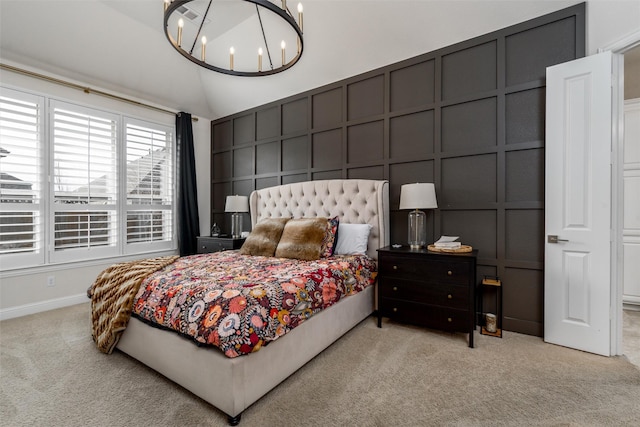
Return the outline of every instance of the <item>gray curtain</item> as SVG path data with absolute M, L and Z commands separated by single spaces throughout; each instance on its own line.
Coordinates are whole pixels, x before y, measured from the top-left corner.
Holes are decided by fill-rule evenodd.
M 197 197 L 196 176 L 192 121 L 191 115 L 185 112 L 181 112 L 176 115 L 176 133 L 179 177 L 178 222 L 178 230 L 179 250 L 181 256 L 191 255 L 197 253 L 197 237 L 200 233 Z

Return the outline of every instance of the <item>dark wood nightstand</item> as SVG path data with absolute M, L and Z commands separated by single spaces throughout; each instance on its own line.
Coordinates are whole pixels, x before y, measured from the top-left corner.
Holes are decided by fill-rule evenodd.
M 469 347 L 474 347 L 475 315 L 476 266 L 477 251 L 458 254 L 450 254 L 431 252 L 426 249 L 412 250 L 407 245 L 399 248 L 387 247 L 378 250 L 378 327 L 381 327 L 381 318 L 386 317 L 399 321 L 452 332 L 469 332 Z
M 217 252 L 227 250 L 240 249 L 246 239 L 244 238 L 220 237 L 199 236 L 197 239 L 197 246 L 199 254 Z

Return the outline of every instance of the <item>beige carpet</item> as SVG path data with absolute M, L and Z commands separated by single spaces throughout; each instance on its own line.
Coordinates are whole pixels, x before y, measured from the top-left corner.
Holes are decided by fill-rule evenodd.
M 442 333 L 385 322 L 380 330 L 370 317 L 243 413 L 241 426 L 616 426 L 637 426 L 640 422 L 640 370 L 624 357 L 606 358 L 543 343 L 540 338 L 506 332 L 503 339 L 477 335 L 477 349 L 468 349 L 464 335 Z M 191 394 L 119 352 L 108 356 L 97 351 L 90 339 L 89 305 L 82 305 L 0 322 L 0 426 L 226 426 L 226 416 Z
M 628 358 L 630 362 L 640 367 L 640 311 L 623 310 L 623 354 Z

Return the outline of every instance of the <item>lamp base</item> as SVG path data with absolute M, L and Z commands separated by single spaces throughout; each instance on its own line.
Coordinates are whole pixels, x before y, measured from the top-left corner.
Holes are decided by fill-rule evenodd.
M 426 214 L 418 209 L 410 212 L 408 216 L 408 243 L 411 249 L 419 249 L 422 247 L 426 246 Z
M 232 230 L 231 232 L 232 238 L 236 239 L 241 237 L 242 229 L 243 228 L 242 221 L 242 214 L 236 212 L 232 214 Z

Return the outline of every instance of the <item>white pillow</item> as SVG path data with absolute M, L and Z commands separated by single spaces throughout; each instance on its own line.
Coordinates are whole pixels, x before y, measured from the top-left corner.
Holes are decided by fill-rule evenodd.
M 339 255 L 356 254 L 366 254 L 367 250 L 369 233 L 372 227 L 370 224 L 348 224 L 340 222 L 338 228 L 337 239 L 338 239 L 334 253 Z

